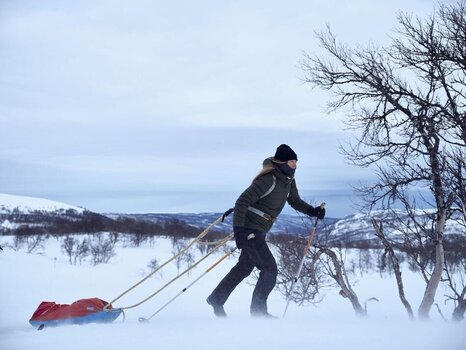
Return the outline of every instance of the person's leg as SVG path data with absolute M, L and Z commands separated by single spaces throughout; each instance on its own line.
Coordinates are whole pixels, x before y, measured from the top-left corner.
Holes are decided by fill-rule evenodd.
M 250 240 L 247 250 L 249 257 L 260 271 L 259 278 L 254 290 L 251 303 L 250 311 L 253 316 L 269 316 L 267 309 L 267 299 L 270 293 L 273 289 L 275 285 L 277 276 L 277 264 L 265 240 L 265 235 L 259 235 L 254 239 Z
M 246 254 L 242 249 L 239 259 L 237 263 L 230 271 L 220 282 L 214 290 L 207 299 L 208 304 L 214 308 L 214 312 L 216 316 L 226 316 L 223 306 L 232 292 L 236 287 L 244 278 L 248 277 L 254 268 L 254 264 L 251 260 L 248 254 Z

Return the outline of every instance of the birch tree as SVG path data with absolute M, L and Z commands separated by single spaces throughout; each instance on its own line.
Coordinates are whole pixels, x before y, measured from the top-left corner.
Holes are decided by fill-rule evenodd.
M 368 209 L 376 207 L 387 209 L 399 205 L 402 198 L 408 206 L 423 205 L 434 209 L 432 241 L 435 264 L 428 278 L 425 291 L 417 313 L 420 318 L 428 318 L 441 277 L 444 264 L 443 238 L 446 220 L 452 215 L 459 193 L 464 193 L 464 185 L 453 179 L 450 172 L 453 168 L 461 173 L 463 179 L 466 172 L 464 165 L 466 141 L 466 90 L 466 15 L 465 3 L 461 1 L 453 5 L 440 5 L 429 18 L 418 18 L 401 12 L 397 17 L 398 27 L 392 35 L 392 42 L 383 48 L 372 43 L 364 47 L 350 47 L 339 42 L 330 27 L 316 35 L 325 53 L 320 56 L 304 55 L 303 66 L 306 82 L 331 92 L 332 97 L 328 103 L 329 112 L 342 111 L 348 114 L 347 121 L 356 136 L 350 144 L 342 147 L 344 154 L 354 165 L 372 168 L 378 178 L 373 184 L 361 185 L 360 189 Z M 414 195 L 421 190 L 428 195 L 422 197 Z

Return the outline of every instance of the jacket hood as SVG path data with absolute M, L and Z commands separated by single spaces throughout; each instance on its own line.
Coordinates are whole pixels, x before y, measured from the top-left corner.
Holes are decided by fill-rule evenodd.
M 268 166 L 273 165 L 273 157 L 269 157 L 264 160 L 262 166 L 263 164 L 263 168 L 264 167 Z
M 291 180 L 293 180 L 294 176 L 290 176 L 286 175 L 276 167 L 280 163 L 287 163 L 285 162 L 281 162 L 277 163 L 274 159 L 274 157 L 267 157 L 263 162 L 263 169 L 270 168 L 268 169 L 273 168 L 270 170 L 266 172 L 272 172 L 279 178 L 286 182 L 288 182 Z

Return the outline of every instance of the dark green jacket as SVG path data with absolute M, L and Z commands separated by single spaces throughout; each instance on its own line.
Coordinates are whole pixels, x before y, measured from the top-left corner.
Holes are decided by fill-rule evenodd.
M 268 232 L 274 223 L 247 209 L 251 206 L 275 218 L 280 214 L 286 202 L 287 202 L 296 210 L 306 214 L 310 206 L 300 198 L 294 178 L 290 178 L 277 169 L 275 169 L 268 173 L 254 180 L 252 184 L 240 195 L 235 204 L 233 223 L 234 226 L 239 226 L 264 233 Z M 263 195 L 270 189 L 273 183 L 273 175 L 276 179 L 276 185 L 272 192 L 263 198 L 259 198 Z M 271 162 L 271 158 L 264 160 L 264 165 Z

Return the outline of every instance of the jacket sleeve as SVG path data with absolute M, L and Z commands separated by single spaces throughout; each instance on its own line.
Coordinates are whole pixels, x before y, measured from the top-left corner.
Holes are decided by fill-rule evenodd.
M 308 211 L 310 207 L 310 205 L 301 199 L 299 195 L 295 180 L 293 179 L 292 183 L 291 184 L 290 192 L 287 200 L 288 204 L 296 210 L 302 213 L 307 214 Z
M 239 226 L 244 227 L 245 224 L 248 207 L 260 199 L 260 197 L 266 193 L 273 184 L 273 176 L 269 173 L 258 178 L 254 180 L 252 184 L 239 196 L 235 204 L 233 222 L 233 226 Z

